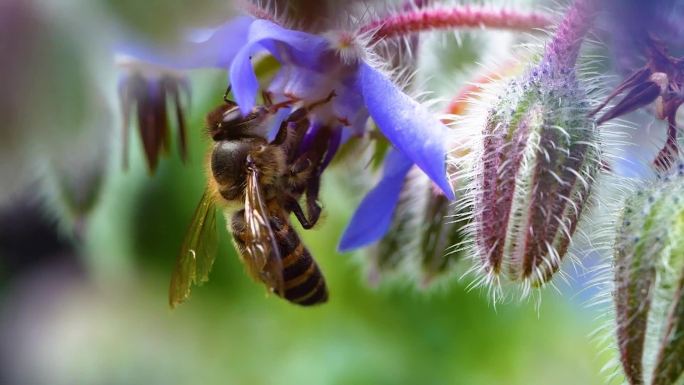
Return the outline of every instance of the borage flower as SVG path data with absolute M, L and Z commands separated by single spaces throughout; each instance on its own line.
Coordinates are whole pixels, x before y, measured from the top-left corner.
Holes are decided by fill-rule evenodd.
M 179 54 L 162 57 L 139 51 L 137 56 L 157 64 L 165 64 L 182 69 L 216 67 L 228 70 L 232 91 L 242 114 L 248 114 L 256 107 L 260 85 L 252 60 L 263 54 L 271 55 L 280 65 L 274 77 L 261 89 L 264 101 L 294 110 L 303 106 L 317 105 L 306 113 L 310 125 L 301 144 L 300 153 L 316 146 L 324 146 L 325 158 L 320 162 L 319 173 L 327 166 L 342 142 L 353 136 L 365 134 L 369 116 L 393 147 L 392 155 L 387 158 L 385 177 L 365 199 L 344 236 L 340 248 L 345 250 L 365 245 L 379 238 L 387 231 L 404 177 L 414 164 L 432 180 L 436 190 L 451 200 L 454 195 L 446 174 L 445 161 L 450 132 L 445 125 L 425 108 L 401 90 L 384 68 L 380 66 L 372 47 L 386 39 L 405 36 L 423 30 L 481 26 L 525 30 L 548 25 L 548 17 L 533 13 L 527 14 L 472 7 L 457 7 L 453 9 L 422 9 L 414 7 L 380 21 L 374 21 L 353 31 L 331 31 L 315 34 L 289 29 L 273 20 L 265 10 L 251 9 L 258 18 L 240 17 L 232 20 L 213 31 L 203 41 L 186 45 L 180 49 Z M 329 102 L 321 104 L 329 95 L 334 95 Z M 362 210 L 370 204 L 374 204 L 373 210 Z
M 359 38 L 342 32 L 330 32 L 324 37 L 287 29 L 267 20 L 255 20 L 250 24 L 246 43 L 235 56 L 230 67 L 230 79 L 236 100 L 244 114 L 249 113 L 254 106 L 258 89 L 258 83 L 250 58 L 260 51 L 266 50 L 283 65 L 269 85 L 267 91 L 275 103 L 290 101 L 307 105 L 315 103 L 333 92 L 335 96 L 331 102 L 311 111 L 309 118 L 311 125 L 309 135 L 324 127 L 343 140 L 351 135 L 363 134 L 369 114 L 380 130 L 404 157 L 419 166 L 449 197 L 453 195 L 445 174 L 445 140 L 448 130 L 440 121 L 419 104 L 401 91 L 384 73 L 369 63 L 370 52 L 366 50 Z
M 622 93 L 626 92 L 625 96 L 616 104 L 602 114 L 596 123 L 601 124 L 615 118 L 619 117 L 655 102 L 655 115 L 658 119 L 666 121 L 668 125 L 666 141 L 655 158 L 654 164 L 659 171 L 666 171 L 671 167 L 679 155 L 677 116 L 677 111 L 684 102 L 684 58 L 676 58 L 670 55 L 663 43 L 651 37 L 647 44 L 647 54 L 648 62 L 629 76 L 621 83 L 617 87 L 593 113 L 597 113 L 605 107 L 609 102 Z
M 161 58 L 142 55 L 147 60 L 167 63 L 178 68 L 218 67 L 228 69 L 230 82 L 234 96 L 243 114 L 249 114 L 255 107 L 259 85 L 251 59 L 262 53 L 271 54 L 281 65 L 273 80 L 263 90 L 273 103 L 286 103 L 292 106 L 315 104 L 331 93 L 335 95 L 330 102 L 311 110 L 309 114 L 310 127 L 303 142 L 304 147 L 321 130 L 329 132 L 330 139 L 327 158 L 332 157 L 339 143 L 354 135 L 363 135 L 369 115 L 401 155 L 402 161 L 419 166 L 449 198 L 453 196 L 445 170 L 447 128 L 426 109 L 399 89 L 382 70 L 370 63 L 372 55 L 365 45 L 361 36 L 342 32 L 329 32 L 324 36 L 288 29 L 270 20 L 240 17 L 225 24 L 212 33 L 206 41 L 188 45 L 182 49 L 180 58 Z

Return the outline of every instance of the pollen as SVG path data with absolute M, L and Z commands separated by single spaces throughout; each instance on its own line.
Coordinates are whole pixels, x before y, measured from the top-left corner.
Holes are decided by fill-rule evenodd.
M 359 36 L 347 31 L 330 31 L 325 34 L 326 39 L 329 41 L 330 46 L 337 54 L 342 61 L 346 64 L 352 64 L 365 57 L 366 55 L 366 46 Z

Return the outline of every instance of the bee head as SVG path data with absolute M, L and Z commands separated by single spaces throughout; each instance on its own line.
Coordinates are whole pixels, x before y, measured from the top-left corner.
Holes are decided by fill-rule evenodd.
M 220 105 L 211 111 L 206 116 L 205 121 L 208 132 L 214 141 L 218 141 L 226 139 L 231 135 L 231 128 L 239 126 L 241 122 L 245 121 L 245 117 L 243 117 L 237 104 L 231 101 L 229 101 Z M 233 137 L 237 133 L 232 133 Z
M 254 139 L 244 139 L 242 140 L 221 140 L 215 143 L 211 158 L 211 168 L 212 174 L 219 187 L 219 192 L 226 200 L 235 200 L 241 197 L 245 185 L 246 171 L 246 163 L 247 157 L 255 146 Z

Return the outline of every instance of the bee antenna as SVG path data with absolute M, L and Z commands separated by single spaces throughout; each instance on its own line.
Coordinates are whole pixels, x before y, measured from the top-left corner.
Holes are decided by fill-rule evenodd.
M 234 102 L 227 98 L 232 89 L 232 85 L 230 84 L 229 84 L 224 94 L 223 99 L 227 104 L 234 104 Z

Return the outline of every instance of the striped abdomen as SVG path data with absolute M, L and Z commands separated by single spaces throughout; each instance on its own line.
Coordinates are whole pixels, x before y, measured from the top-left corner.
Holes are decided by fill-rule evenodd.
M 309 252 L 304 246 L 299 236 L 284 216 L 271 215 L 269 222 L 275 238 L 281 258 L 283 282 L 283 297 L 293 303 L 305 306 L 318 304 L 326 302 L 328 298 L 326 283 L 320 270 Z M 255 263 L 249 261 L 252 257 L 247 251 L 245 245 L 249 238 L 243 209 L 233 214 L 231 225 L 235 246 L 243 261 L 248 267 L 249 272 Z M 261 281 L 277 294 L 281 295 L 272 283 L 263 279 L 258 271 L 252 271 L 253 278 Z
M 284 288 L 284 298 L 293 303 L 305 306 L 314 305 L 326 302 L 328 298 L 328 294 L 325 280 L 318 266 L 308 250 L 303 244 L 295 229 L 291 227 L 290 223 L 274 215 L 270 220 L 282 257 Z

